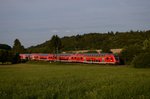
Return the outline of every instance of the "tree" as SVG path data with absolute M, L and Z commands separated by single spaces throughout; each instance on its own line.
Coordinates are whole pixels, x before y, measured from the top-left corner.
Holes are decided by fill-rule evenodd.
M 11 47 L 9 45 L 5 44 L 0 44 L 0 49 L 9 50 L 11 50 Z
M 145 68 L 149 67 L 150 69 L 150 62 L 149 64 L 150 60 L 150 39 L 146 39 L 143 43 L 143 52 L 134 57 L 134 60 L 133 58 L 132 63 L 133 67 L 138 68 Z
M 133 67 L 138 68 L 150 68 L 150 62 L 149 64 L 150 60 L 150 53 L 148 52 L 144 53 L 142 53 L 135 57 L 132 62 Z
M 143 49 L 147 51 L 150 51 L 150 39 L 146 39 L 143 43 Z
M 12 62 L 13 55 L 11 51 L 9 50 L 0 49 L 0 62 L 3 64 L 7 62 Z
M 8 45 L 4 44 L 0 44 L 0 61 L 2 64 L 6 62 L 11 62 L 12 61 L 12 57 L 13 55 L 11 49 L 12 48 Z
M 7 60 L 7 51 L 6 50 L 0 49 L 0 61 L 2 64 L 6 62 Z
M 12 64 L 20 63 L 21 62 L 20 58 L 19 53 L 15 53 L 17 54 L 13 55 L 12 60 Z
M 61 47 L 61 50 L 65 51 L 80 50 L 85 49 L 89 50 L 102 49 L 107 46 L 112 49 L 125 48 L 123 47 L 132 45 L 131 46 L 135 44 L 142 46 L 143 46 L 143 41 L 150 38 L 150 31 L 138 31 L 140 32 L 134 31 L 131 31 L 127 32 L 120 32 L 112 33 L 114 32 L 104 33 L 90 33 L 81 35 L 71 36 L 70 37 L 68 36 L 62 37 L 61 40 L 63 47 Z M 51 41 L 46 41 L 45 43 L 37 45 L 37 46 L 32 47 L 28 48 L 33 52 L 41 52 L 41 50 L 44 50 L 48 48 L 51 52 L 55 52 L 54 47 L 52 47 Z M 103 51 L 106 52 L 110 52 L 108 51 Z M 46 52 L 48 51 L 43 51 Z
M 124 60 L 125 64 L 130 64 L 132 61 L 134 57 L 143 52 L 142 47 L 136 44 L 135 45 L 131 45 L 124 48 L 120 55 L 120 57 Z
M 107 46 L 106 46 L 102 48 L 102 53 L 112 53 L 109 47 Z
M 20 41 L 18 40 L 20 39 L 15 39 L 13 47 L 13 52 L 16 53 L 24 53 L 25 51 L 25 50 L 24 46 L 22 46 Z
M 108 41 L 104 43 L 101 50 L 102 50 L 102 53 L 112 53 L 109 46 L 109 41 Z
M 60 50 L 62 46 L 61 40 L 57 35 L 53 35 L 51 39 L 51 45 L 55 53 L 58 53 Z

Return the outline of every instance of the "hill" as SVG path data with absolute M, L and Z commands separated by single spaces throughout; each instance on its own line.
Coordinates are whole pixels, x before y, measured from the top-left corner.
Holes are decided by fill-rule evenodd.
M 150 38 L 150 30 L 146 30 L 148 31 L 138 31 L 122 32 L 118 32 L 98 33 L 90 33 L 81 35 L 71 36 L 66 36 L 61 38 L 62 46 L 61 51 L 79 50 L 86 50 L 101 49 L 106 46 L 112 49 L 114 49 L 123 48 L 127 46 L 136 44 L 141 45 L 143 44 L 143 41 Z M 29 52 L 43 53 L 47 53 L 52 52 L 50 44 L 52 42 L 49 40 L 45 42 L 36 46 L 29 47 L 27 50 Z

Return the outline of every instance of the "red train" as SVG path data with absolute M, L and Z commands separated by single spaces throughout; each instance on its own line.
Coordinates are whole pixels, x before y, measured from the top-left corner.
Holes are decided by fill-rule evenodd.
M 39 60 L 45 61 L 49 61 L 54 62 L 58 61 L 63 62 L 67 62 L 82 63 L 90 63 L 105 64 L 118 64 L 120 63 L 119 58 L 119 57 L 114 55 L 114 54 L 105 53 L 103 54 L 20 54 L 20 58 L 23 60 L 32 60 L 41 61 Z

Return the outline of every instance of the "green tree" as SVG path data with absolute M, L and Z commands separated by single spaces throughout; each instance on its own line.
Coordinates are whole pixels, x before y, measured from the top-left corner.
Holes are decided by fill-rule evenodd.
M 108 40 L 107 42 L 104 43 L 101 50 L 102 50 L 102 53 L 112 53 L 110 48 L 109 45 L 110 44 Z
M 24 53 L 25 51 L 25 50 L 24 46 L 22 46 L 20 41 L 18 40 L 20 39 L 15 39 L 13 47 L 13 52 L 16 53 Z
M 61 40 L 57 35 L 53 35 L 51 39 L 51 47 L 53 48 L 54 52 L 54 53 L 58 53 L 60 50 L 62 46 L 61 41 Z
M 107 46 L 106 46 L 102 48 L 102 53 L 112 53 L 109 47 Z
M 120 32 L 112 33 L 114 32 L 104 33 L 90 33 L 81 35 L 71 36 L 66 36 L 62 38 L 61 39 L 61 40 L 63 47 L 61 47 L 61 50 L 65 51 L 80 50 L 84 49 L 91 50 L 99 49 L 103 49 L 103 47 L 107 47 L 107 46 L 112 49 L 124 48 L 126 46 L 131 46 L 135 44 L 142 46 L 143 46 L 143 41 L 150 38 L 150 31 L 131 31 L 127 32 Z M 48 48 L 48 52 L 50 50 L 52 51 L 50 52 L 55 52 L 54 47 L 52 47 L 52 44 L 48 43 L 51 41 L 47 41 L 42 44 L 37 45 L 37 46 L 32 47 L 28 48 L 33 52 L 39 52 Z M 103 51 L 106 52 L 110 52 L 108 51 Z M 43 51 L 46 52 L 47 52 L 47 51 Z
M 9 45 L 5 44 L 0 44 L 0 49 L 9 50 L 11 50 L 11 47 Z
M 13 56 L 12 51 L 8 50 L 0 49 L 0 62 L 3 64 L 7 62 L 12 62 L 12 60 Z
M 0 61 L 2 64 L 6 62 L 7 60 L 7 50 L 1 49 L 0 50 Z
M 143 52 L 142 47 L 136 44 L 135 45 L 131 45 L 124 48 L 120 55 L 120 57 L 124 60 L 125 64 L 130 64 L 132 61 L 134 57 Z
M 143 43 L 143 49 L 147 51 L 150 51 L 150 39 L 146 39 Z
M 5 44 L 0 44 L 0 62 L 3 64 L 7 62 L 11 62 L 12 61 L 12 57 L 13 55 L 11 49 L 11 48 L 9 45 Z
M 135 57 L 132 62 L 133 67 L 138 68 L 150 68 L 150 52 L 145 52 L 147 53 L 142 53 Z
M 132 63 L 133 67 L 138 68 L 145 68 L 149 67 L 150 69 L 150 63 L 149 65 L 150 59 L 150 39 L 146 39 L 143 43 L 143 53 L 140 54 L 135 57 L 132 61 Z
M 9 51 L 8 50 L 7 61 L 12 63 L 13 59 L 13 55 L 14 56 L 12 51 L 13 50 Z
M 12 60 L 12 64 L 20 63 L 21 62 L 20 58 L 19 53 L 15 53 L 17 54 L 13 55 Z

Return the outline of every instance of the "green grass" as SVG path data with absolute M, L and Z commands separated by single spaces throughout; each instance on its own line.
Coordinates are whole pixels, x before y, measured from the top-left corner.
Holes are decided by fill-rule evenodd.
M 149 99 L 150 97 L 150 69 L 137 69 L 125 66 L 110 66 L 105 65 L 83 64 L 72 64 L 50 63 L 46 64 L 42 63 L 36 63 L 38 64 L 31 63 L 27 63 L 29 64 L 7 65 L 0 65 L 0 99 Z

